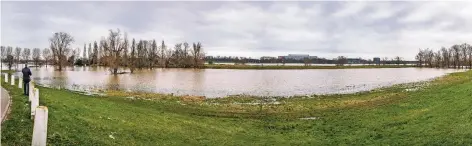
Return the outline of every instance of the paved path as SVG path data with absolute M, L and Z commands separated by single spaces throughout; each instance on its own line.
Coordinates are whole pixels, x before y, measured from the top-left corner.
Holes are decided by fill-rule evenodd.
M 2 122 L 4 117 L 7 113 L 7 111 L 9 107 L 10 97 L 7 91 L 8 90 L 5 90 L 2 86 L 1 91 L 1 97 L 0 101 L 1 99 L 0 112 L 0 116 L 1 116 L 0 118 Z

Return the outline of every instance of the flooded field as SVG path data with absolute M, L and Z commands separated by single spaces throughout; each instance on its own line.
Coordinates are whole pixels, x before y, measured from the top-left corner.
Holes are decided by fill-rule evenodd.
M 334 69 L 312 70 L 237 70 L 215 69 L 144 69 L 131 74 L 111 75 L 107 69 L 102 67 L 80 67 L 68 68 L 63 72 L 54 71 L 52 67 L 46 68 L 41 68 L 32 68 L 33 76 L 33 80 L 43 85 L 57 87 L 66 88 L 74 90 L 91 91 L 108 89 L 119 90 L 164 93 L 171 93 L 179 95 L 197 95 L 209 97 L 221 97 L 229 95 L 236 95 L 281 96 L 320 94 L 347 93 L 370 90 L 376 88 L 396 84 L 420 81 L 426 80 L 459 70 L 448 69 L 412 68 L 356 69 Z

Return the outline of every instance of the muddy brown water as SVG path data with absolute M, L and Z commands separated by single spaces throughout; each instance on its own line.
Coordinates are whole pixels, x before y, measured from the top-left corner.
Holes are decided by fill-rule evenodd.
M 422 81 L 430 79 L 461 70 L 447 69 L 413 68 L 390 68 L 368 69 L 324 69 L 302 70 L 245 70 L 223 69 L 155 69 L 151 70 L 147 69 L 139 70 L 132 74 L 111 75 L 106 67 L 70 67 L 61 72 L 57 71 L 50 67 L 42 67 L 40 68 L 32 68 L 33 78 L 36 82 L 47 86 L 67 88 L 72 90 L 91 91 L 99 89 L 106 89 L 162 93 L 172 93 L 178 95 L 194 95 L 210 97 L 221 97 L 229 95 L 236 95 L 277 96 L 309 95 L 316 94 L 350 93 L 370 90 L 381 87 L 404 83 Z

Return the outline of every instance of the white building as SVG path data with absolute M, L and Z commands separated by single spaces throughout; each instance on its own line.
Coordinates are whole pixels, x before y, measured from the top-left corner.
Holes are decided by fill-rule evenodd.
M 288 56 L 279 56 L 279 58 L 282 58 L 292 60 L 302 60 L 306 58 L 311 59 L 315 59 L 318 57 L 316 56 L 311 56 L 308 54 L 288 54 Z

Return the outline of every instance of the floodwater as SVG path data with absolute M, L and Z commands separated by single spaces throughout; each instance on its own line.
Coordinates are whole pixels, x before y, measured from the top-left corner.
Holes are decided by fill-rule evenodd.
M 245 70 L 223 69 L 153 69 L 155 70 L 144 69 L 131 74 L 111 75 L 107 69 L 102 67 L 80 67 L 68 68 L 63 72 L 55 71 L 51 67 L 43 68 L 32 68 L 33 78 L 36 82 L 44 85 L 84 91 L 90 91 L 106 89 L 162 93 L 172 93 L 178 95 L 194 95 L 210 97 L 223 97 L 229 95 L 239 95 L 276 96 L 310 95 L 317 94 L 350 93 L 369 90 L 376 88 L 397 84 L 427 80 L 453 72 L 460 71 L 451 69 L 411 68 L 356 69 L 325 69 L 283 70 Z

